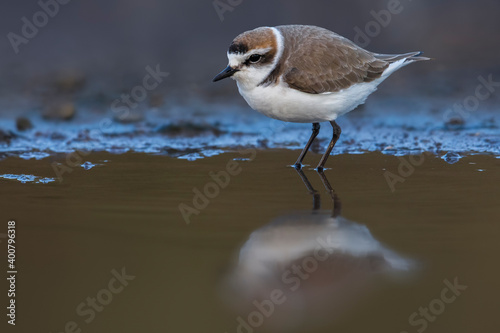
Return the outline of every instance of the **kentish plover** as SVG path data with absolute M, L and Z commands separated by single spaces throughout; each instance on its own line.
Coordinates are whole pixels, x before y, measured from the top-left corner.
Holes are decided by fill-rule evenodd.
M 287 25 L 275 27 L 262 27 L 242 33 L 233 40 L 227 54 L 229 61 L 229 66 L 214 78 L 214 82 L 229 77 L 235 78 L 240 93 L 252 108 L 269 117 L 283 121 L 313 124 L 311 137 L 294 165 L 299 170 L 302 166 L 302 162 L 313 141 L 319 132 L 321 122 L 329 121 L 333 128 L 333 137 L 326 151 L 318 165 L 317 170 L 323 170 L 325 163 L 341 133 L 341 129 L 335 121 L 337 117 L 351 111 L 364 102 L 369 95 L 375 91 L 378 85 L 399 68 L 416 61 L 430 59 L 420 56 L 422 52 L 414 52 L 403 54 L 377 54 L 363 49 L 347 39 L 329 30 L 313 26 Z

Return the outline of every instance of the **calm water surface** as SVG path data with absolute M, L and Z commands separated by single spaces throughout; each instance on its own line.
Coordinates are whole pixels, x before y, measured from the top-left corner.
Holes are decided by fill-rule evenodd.
M 12 157 L 0 161 L 0 175 L 23 174 L 56 179 L 45 184 L 1 178 L 1 233 L 5 233 L 8 219 L 17 221 L 18 290 L 17 330 L 22 332 L 261 332 L 491 332 L 498 329 L 499 290 L 500 210 L 499 202 L 500 160 L 490 156 L 467 156 L 452 164 L 425 154 L 422 164 L 399 173 L 400 159 L 378 153 L 333 156 L 323 177 L 307 166 L 302 176 L 285 164 L 295 161 L 297 152 L 281 150 L 257 151 L 254 160 L 246 160 L 252 153 L 230 153 L 194 161 L 131 153 L 119 155 L 93 153 L 84 159 L 97 165 L 89 170 L 77 166 L 59 182 L 51 166 L 52 161 L 64 163 L 64 157 L 28 161 Z M 385 176 L 387 171 L 399 177 L 392 191 Z M 229 168 L 233 175 L 225 178 L 220 172 Z M 219 185 L 215 185 L 211 173 L 219 174 Z M 209 190 L 209 199 L 196 194 Z M 317 161 L 319 156 L 311 153 L 309 161 Z

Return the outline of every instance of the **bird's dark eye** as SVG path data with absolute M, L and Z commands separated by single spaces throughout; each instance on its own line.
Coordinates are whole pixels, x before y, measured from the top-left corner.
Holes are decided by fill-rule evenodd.
M 262 58 L 262 55 L 258 54 L 254 54 L 249 57 L 249 62 L 251 63 L 255 63 L 259 62 Z

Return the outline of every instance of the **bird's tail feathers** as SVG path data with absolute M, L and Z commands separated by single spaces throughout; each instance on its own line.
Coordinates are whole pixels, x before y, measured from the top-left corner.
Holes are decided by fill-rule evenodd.
M 393 63 L 398 61 L 404 59 L 409 62 L 421 61 L 432 60 L 431 58 L 426 57 L 422 57 L 423 52 L 409 52 L 411 53 L 401 54 L 375 54 L 375 58 L 386 61 L 390 63 Z

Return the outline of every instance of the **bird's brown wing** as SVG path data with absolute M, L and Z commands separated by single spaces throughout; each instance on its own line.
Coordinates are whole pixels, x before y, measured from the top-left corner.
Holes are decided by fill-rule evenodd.
M 279 28 L 284 38 L 286 48 L 280 66 L 282 73 L 281 79 L 292 88 L 306 93 L 317 94 L 339 91 L 357 83 L 372 81 L 380 77 L 390 63 L 381 59 L 377 59 L 375 55 L 359 47 L 350 41 L 328 30 L 315 27 L 293 26 L 283 26 Z

